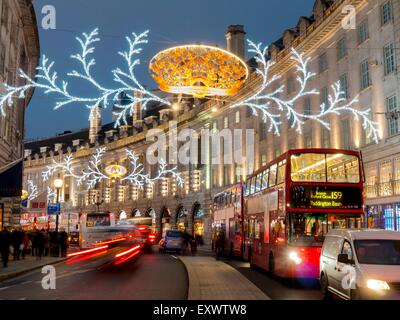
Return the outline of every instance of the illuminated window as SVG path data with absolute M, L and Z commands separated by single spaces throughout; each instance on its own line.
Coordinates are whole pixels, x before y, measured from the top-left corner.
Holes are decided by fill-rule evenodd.
M 326 165 L 325 154 L 304 153 L 306 154 L 292 155 L 291 160 L 291 175 L 292 181 L 315 182 L 325 182 L 326 180 L 325 163 Z
M 398 109 L 397 102 L 397 98 L 396 96 L 392 96 L 387 98 L 386 99 L 386 108 L 388 113 L 392 115 L 388 120 L 388 124 L 389 134 L 390 136 L 398 134 L 399 133 L 398 114 L 397 116 Z
M 380 180 L 380 195 L 383 196 L 388 196 L 392 195 L 392 193 L 391 182 L 393 173 L 392 172 L 392 160 L 388 160 L 383 162 L 380 164 L 380 170 L 379 174 Z
M 263 172 L 262 185 L 262 189 L 264 189 L 268 188 L 269 184 L 268 186 L 269 178 L 269 169 L 268 169 Z
M 236 111 L 235 116 L 235 122 L 236 124 L 240 123 L 240 117 L 241 119 L 240 115 L 240 111 Z
M 278 174 L 278 179 L 277 183 L 279 184 L 284 182 L 285 181 L 286 169 L 286 160 L 279 163 Z
M 229 127 L 229 119 L 226 115 L 226 117 L 224 117 L 224 129 L 228 129 Z
M 277 173 L 277 164 L 275 164 L 270 167 L 269 182 L 269 187 L 271 187 L 275 185 L 276 185 Z

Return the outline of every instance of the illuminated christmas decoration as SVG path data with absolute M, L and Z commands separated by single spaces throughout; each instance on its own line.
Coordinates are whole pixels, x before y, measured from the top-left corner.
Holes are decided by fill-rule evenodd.
M 352 113 L 356 121 L 362 120 L 363 127 L 369 134 L 368 138 L 372 138 L 378 144 L 378 132 L 377 123 L 371 120 L 371 109 L 363 110 L 359 110 L 354 107 L 359 101 L 357 96 L 349 102 L 344 98 L 344 93 L 341 89 L 340 81 L 331 86 L 333 93 L 328 96 L 328 104 L 322 103 L 319 110 L 316 114 L 308 113 L 302 113 L 296 110 L 295 106 L 303 97 L 320 94 L 315 89 L 307 90 L 310 79 L 316 74 L 309 72 L 308 67 L 310 58 L 305 59 L 303 54 L 299 53 L 293 48 L 291 59 L 296 62 L 298 75 L 297 80 L 300 90 L 286 101 L 278 96 L 284 92 L 285 86 L 282 85 L 273 90 L 269 90 L 281 77 L 277 75 L 270 76 L 270 70 L 275 63 L 267 60 L 267 53 L 268 47 L 262 48 L 262 44 L 256 44 L 248 40 L 249 49 L 248 51 L 255 54 L 255 59 L 258 64 L 257 73 L 262 78 L 262 84 L 253 95 L 230 106 L 230 108 L 236 108 L 244 105 L 252 110 L 255 116 L 261 114 L 265 123 L 269 123 L 269 132 L 280 135 L 280 128 L 282 114 L 286 115 L 291 127 L 296 129 L 298 133 L 302 134 L 302 128 L 306 120 L 310 119 L 318 122 L 327 129 L 330 130 L 330 126 L 326 119 L 328 115 L 339 115 L 344 112 Z M 278 109 L 278 113 L 272 110 Z
M 49 203 L 54 202 L 54 200 L 56 197 L 56 191 L 53 189 L 49 187 L 47 187 L 47 202 Z
M 124 177 L 127 173 L 127 169 L 124 167 L 120 165 L 116 164 L 114 164 L 107 166 L 105 169 L 106 174 L 110 177 L 113 178 L 120 178 Z
M 150 71 L 153 77 L 158 84 L 161 90 L 171 93 L 178 94 L 188 94 L 196 97 L 217 96 L 228 96 L 237 93 L 247 79 L 249 74 L 248 68 L 245 62 L 233 54 L 225 50 L 216 47 L 201 45 L 186 45 L 172 48 L 163 51 L 157 54 L 150 62 Z
M 177 172 L 177 168 L 168 169 L 167 163 L 163 160 L 160 161 L 158 174 L 152 178 L 149 174 L 144 173 L 144 165 L 138 162 L 139 158 L 132 150 L 126 149 L 126 153 L 131 165 L 131 170 L 129 174 L 127 174 L 128 171 L 124 168 L 124 174 L 120 174 L 117 176 L 102 172 L 101 167 L 102 159 L 106 152 L 106 147 L 97 149 L 95 153 L 85 169 L 79 174 L 75 173 L 72 167 L 73 158 L 72 155 L 68 155 L 64 160 L 64 162 L 58 162 L 53 159 L 53 165 L 47 166 L 47 170 L 42 173 L 43 181 L 48 181 L 51 176 L 58 170 L 62 170 L 66 172 L 66 176 L 75 178 L 77 180 L 77 184 L 81 185 L 84 181 L 89 189 L 95 188 L 96 184 L 102 181 L 110 181 L 114 179 L 119 178 L 121 182 L 127 181 L 141 189 L 146 185 L 149 185 L 168 176 L 170 176 L 176 179 L 181 188 L 183 185 L 183 180 Z
M 28 201 L 32 201 L 36 199 L 38 197 L 39 193 L 38 194 L 38 189 L 37 185 L 34 184 L 32 180 L 29 180 L 27 181 L 28 185 L 28 194 L 29 194 L 27 199 Z
M 86 97 L 73 95 L 69 89 L 69 82 L 63 80 L 58 82 L 58 73 L 53 70 L 55 63 L 50 61 L 44 54 L 40 64 L 37 68 L 38 73 L 35 79 L 31 79 L 21 68 L 18 73 L 20 78 L 22 78 L 26 84 L 19 86 L 11 86 L 4 83 L 5 93 L 0 95 L 0 116 L 6 116 L 5 106 L 13 107 L 15 98 L 23 99 L 28 90 L 34 88 L 42 90 L 46 94 L 52 94 L 57 95 L 57 101 L 54 108 L 56 110 L 68 105 L 75 104 L 82 104 L 91 110 L 90 118 L 98 106 L 108 107 L 110 103 L 115 103 L 114 107 L 114 112 L 117 117 L 115 127 L 117 127 L 123 124 L 127 124 L 127 117 L 132 115 L 134 105 L 140 103 L 145 110 L 148 103 L 153 102 L 157 102 L 169 105 L 170 103 L 145 89 L 139 82 L 135 75 L 135 68 L 140 64 L 140 60 L 135 57 L 142 52 L 141 45 L 148 43 L 148 31 L 139 34 L 133 33 L 131 37 L 125 37 L 129 45 L 129 50 L 118 53 L 125 60 L 127 69 L 125 71 L 120 68 L 116 68 L 112 72 L 114 82 L 119 86 L 115 88 L 107 88 L 99 83 L 92 74 L 92 67 L 96 64 L 95 59 L 91 57 L 95 53 L 95 48 L 94 44 L 100 41 L 98 29 L 94 29 L 90 34 L 83 33 L 81 38 L 76 38 L 82 48 L 81 53 L 71 55 L 71 58 L 78 61 L 83 71 L 74 70 L 66 75 L 70 77 L 85 81 L 93 88 L 97 91 L 96 95 Z M 117 97 L 124 92 L 131 102 L 127 104 L 119 104 Z

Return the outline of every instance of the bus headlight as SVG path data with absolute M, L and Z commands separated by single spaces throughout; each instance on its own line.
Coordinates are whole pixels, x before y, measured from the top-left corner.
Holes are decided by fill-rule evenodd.
M 289 259 L 293 261 L 295 264 L 299 264 L 303 261 L 302 260 L 299 256 L 297 252 L 292 251 L 292 252 L 289 253 Z
M 390 288 L 387 282 L 385 281 L 377 280 L 373 279 L 369 279 L 367 282 L 367 286 L 369 289 L 376 290 L 390 290 Z

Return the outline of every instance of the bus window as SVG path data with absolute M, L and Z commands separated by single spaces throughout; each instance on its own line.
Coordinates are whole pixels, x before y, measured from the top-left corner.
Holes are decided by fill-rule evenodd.
M 262 228 L 261 224 L 258 220 L 254 220 L 255 224 L 254 231 L 254 239 L 258 239 L 257 240 L 261 238 L 261 228 Z
M 261 173 L 257 175 L 256 183 L 255 192 L 258 192 L 262 190 L 261 188 L 262 180 L 262 173 Z
M 255 176 L 251 178 L 251 181 L 250 194 L 254 194 L 255 192 L 255 186 L 256 178 Z
M 276 185 L 277 171 L 277 164 L 275 164 L 270 167 L 269 180 L 269 187 L 275 186 Z
M 248 179 L 246 183 L 245 190 L 245 196 L 248 196 L 250 193 L 250 181 L 252 180 Z
M 286 165 L 286 160 L 279 163 L 278 174 L 278 184 L 283 183 L 285 181 Z
M 323 243 L 325 235 L 328 231 L 327 214 L 321 213 L 291 213 L 289 216 L 290 231 L 289 232 L 289 241 L 294 244 L 300 245 L 319 246 Z
M 262 183 L 262 188 L 263 190 L 267 188 L 268 188 L 269 171 L 269 170 L 270 169 L 268 169 L 263 172 Z
M 327 155 L 327 176 L 328 182 L 343 183 L 360 183 L 360 169 L 359 162 L 357 157 L 353 155 L 337 154 Z
M 326 154 L 305 153 L 303 154 L 291 155 L 291 177 L 292 181 L 299 182 L 326 182 Z

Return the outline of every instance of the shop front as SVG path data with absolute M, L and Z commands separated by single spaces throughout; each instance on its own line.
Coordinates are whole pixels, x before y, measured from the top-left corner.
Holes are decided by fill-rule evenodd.
M 375 228 L 388 230 L 395 231 L 400 231 L 400 203 L 390 203 L 392 204 L 374 205 L 367 206 L 368 222 L 368 228 Z
M 187 230 L 189 226 L 188 219 L 188 213 L 186 209 L 182 206 L 181 205 L 178 209 L 177 214 L 177 221 L 176 226 L 177 224 L 177 229 L 183 232 Z
M 196 203 L 193 209 L 193 234 L 196 240 L 201 244 L 203 243 L 204 233 L 204 212 L 201 208 L 200 204 Z
M 159 237 L 164 237 L 167 230 L 168 230 L 172 229 L 171 220 L 171 213 L 169 209 L 164 207 L 161 212 L 160 216 L 159 233 Z

